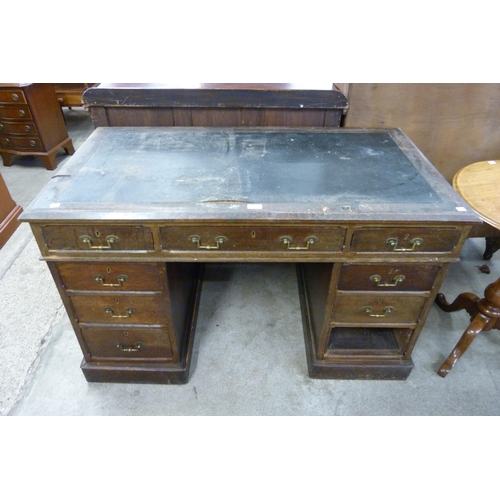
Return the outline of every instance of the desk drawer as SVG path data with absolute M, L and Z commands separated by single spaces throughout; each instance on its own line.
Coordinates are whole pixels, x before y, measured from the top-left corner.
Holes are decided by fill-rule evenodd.
M 73 226 L 65 225 L 40 226 L 44 241 L 48 249 L 52 251 L 68 251 L 81 252 L 86 251 L 96 253 L 105 252 L 109 253 L 116 252 L 141 252 L 154 251 L 154 245 L 152 233 L 150 228 L 141 226 L 123 226 L 89 225 Z
M 10 149 L 29 151 L 29 150 L 36 151 L 43 151 L 43 147 L 41 141 L 37 138 L 21 138 L 9 136 L 10 137 L 3 137 L 0 139 L 0 143 L 3 148 Z
M 166 307 L 165 300 L 161 295 L 149 294 L 129 294 L 129 295 L 114 293 L 109 294 L 89 295 L 73 295 L 70 297 L 78 319 L 80 323 L 99 323 L 132 324 L 157 325 L 166 324 Z
M 241 251 L 260 252 L 264 251 L 297 253 L 324 252 L 342 252 L 344 243 L 345 233 L 345 228 L 326 226 L 264 226 L 210 226 L 172 226 L 160 228 L 160 238 L 162 251 L 208 251 L 212 252 L 221 251 Z
M 33 120 L 32 115 L 30 110 L 28 106 L 0 106 L 0 119 L 14 119 Z
M 120 263 L 99 263 L 62 263 L 57 265 L 66 289 L 71 290 L 116 291 L 161 291 L 161 277 L 158 264 Z
M 27 102 L 23 91 L 15 89 L 17 90 L 0 90 L 0 103 L 3 104 L 16 104 L 14 103 L 24 104 Z
M 169 334 L 167 329 L 163 328 L 108 328 L 86 327 L 82 329 L 82 334 L 90 353 L 92 360 L 108 360 L 111 358 L 118 360 L 143 359 L 173 359 L 173 354 Z
M 358 229 L 354 231 L 353 237 L 351 243 L 351 251 L 361 253 L 384 253 L 398 256 L 399 257 L 410 256 L 417 253 L 451 253 L 455 249 L 461 233 L 458 229 L 454 228 L 404 227 L 395 227 L 393 228 L 374 228 Z
M 10 134 L 25 135 L 31 135 L 29 136 L 37 135 L 37 130 L 35 124 L 32 122 L 21 122 L 23 123 L 15 122 L 4 122 L 0 124 L 0 133 Z
M 331 322 L 338 323 L 373 324 L 399 324 L 412 325 L 416 323 L 419 317 L 426 300 L 426 297 L 408 295 L 371 293 L 345 293 L 339 292 L 336 301 L 331 318 Z
M 428 265 L 392 264 L 394 265 L 378 264 L 369 265 L 365 264 L 353 264 L 349 265 L 345 264 L 342 268 L 339 280 L 338 287 L 341 290 L 378 291 L 382 292 L 397 291 L 430 291 L 440 270 L 440 266 Z

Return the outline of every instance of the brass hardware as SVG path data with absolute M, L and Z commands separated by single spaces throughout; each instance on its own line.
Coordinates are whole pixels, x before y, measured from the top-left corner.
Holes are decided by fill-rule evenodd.
M 134 309 L 132 308 L 127 308 L 125 311 L 126 314 L 124 315 L 115 315 L 113 309 L 108 307 L 104 308 L 104 310 L 105 313 L 111 315 L 111 317 L 116 318 L 128 318 L 134 313 Z
M 423 242 L 423 238 L 415 238 L 409 241 L 410 244 L 411 242 L 412 246 L 411 248 L 407 248 L 403 247 L 398 248 L 398 242 L 399 244 L 398 238 L 387 238 L 386 243 L 392 246 L 394 252 L 407 252 L 414 251 L 416 247 L 420 246 Z M 407 233 L 403 241 L 407 241 L 409 236 Z
M 290 250 L 308 250 L 310 249 L 310 245 L 314 244 L 317 242 L 317 238 L 313 236 L 309 237 L 305 239 L 306 244 L 307 245 L 302 247 L 298 246 L 291 246 L 292 242 L 292 238 L 291 238 L 287 236 L 282 236 L 284 237 L 280 237 L 280 242 L 281 242 L 286 245 L 287 249 Z
M 382 318 L 386 316 L 394 311 L 394 308 L 390 306 L 384 308 L 384 314 L 371 314 L 372 308 L 368 306 L 362 308 L 362 311 L 368 315 L 368 316 L 376 318 Z
M 36 146 L 36 142 L 33 140 L 31 140 L 30 143 L 31 146 L 34 147 Z
M 93 277 L 94 280 L 101 282 L 102 287 L 103 286 L 112 287 L 121 287 L 124 282 L 128 280 L 128 276 L 124 275 L 121 275 L 117 276 L 117 279 L 118 283 L 104 283 L 104 278 L 103 276 L 99 274 L 95 274 Z
M 8 145 L 10 144 L 10 141 L 7 137 L 5 140 L 5 144 Z
M 84 235 L 79 237 L 79 240 L 88 245 L 90 249 L 110 249 L 112 248 L 112 244 L 120 242 L 118 236 L 110 235 L 106 237 L 106 241 L 108 242 L 108 246 L 94 246 L 91 237 L 87 235 Z
M 18 95 L 14 93 L 12 96 L 13 100 L 16 101 L 20 98 L 19 97 Z
M 188 238 L 190 242 L 195 243 L 197 244 L 197 248 L 200 249 L 205 249 L 209 250 L 214 249 L 220 249 L 220 245 L 224 243 L 227 243 L 228 239 L 227 238 L 223 236 L 219 236 L 215 237 L 215 240 L 217 244 L 216 246 L 205 245 L 201 245 L 201 239 L 202 238 L 197 235 L 193 235 Z
M 382 279 L 380 275 L 372 275 L 370 278 L 371 281 L 375 283 L 377 287 L 393 287 L 397 286 L 400 282 L 404 281 L 405 277 L 404 275 L 398 275 L 393 278 L 392 283 L 382 283 L 381 280 Z
M 23 110 L 19 110 L 19 115 L 22 117 L 26 116 L 25 115 L 25 111 Z
M 31 130 L 30 126 L 26 125 L 25 127 L 25 131 L 28 132 Z
M 3 130 L 4 128 L 4 126 L 1 122 L 0 124 L 0 130 Z
M 140 351 L 140 350 L 142 347 L 142 343 L 138 342 L 133 345 L 135 346 L 128 347 L 124 346 L 121 342 L 117 342 L 116 347 L 123 352 L 135 352 Z

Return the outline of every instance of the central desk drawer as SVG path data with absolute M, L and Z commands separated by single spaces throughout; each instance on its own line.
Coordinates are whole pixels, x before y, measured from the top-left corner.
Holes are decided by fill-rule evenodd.
M 161 284 L 161 275 L 157 264 L 121 263 L 105 263 L 97 262 L 95 263 L 61 263 L 57 265 L 66 289 L 73 290 L 116 291 L 159 291 L 162 289 Z
M 340 227 L 307 225 L 301 226 L 212 226 L 168 226 L 160 228 L 160 239 L 162 251 L 241 251 L 260 252 L 265 251 L 278 252 L 342 252 L 345 238 L 345 229 Z
M 395 294 L 386 294 L 352 293 L 347 292 L 338 294 L 331 318 L 331 322 L 338 323 L 373 324 L 416 324 L 427 298 L 418 296 Z
M 42 235 L 47 248 L 51 251 L 69 251 L 80 252 L 84 251 L 93 252 L 139 252 L 154 251 L 154 245 L 153 236 L 150 228 L 142 226 L 74 225 L 49 225 L 45 226 L 41 226 Z
M 165 299 L 160 295 L 150 294 L 126 294 L 109 293 L 111 294 L 89 295 L 72 295 L 71 300 L 80 323 L 100 323 L 133 324 L 157 325 L 166 324 L 167 319 L 166 316 Z
M 361 253 L 384 253 L 394 255 L 401 257 L 410 256 L 417 253 L 449 253 L 453 252 L 459 240 L 461 232 L 455 228 L 438 227 L 434 228 L 426 227 L 396 227 L 392 228 L 365 228 L 355 230 L 353 236 L 351 244 L 351 251 Z
M 89 350 L 91 356 L 94 361 L 99 359 L 108 360 L 111 358 L 121 360 L 138 359 L 142 358 L 147 359 L 173 359 L 172 348 L 169 335 L 168 330 L 164 328 L 120 328 L 112 327 L 108 328 L 94 327 L 84 327 L 82 330 L 83 337 Z

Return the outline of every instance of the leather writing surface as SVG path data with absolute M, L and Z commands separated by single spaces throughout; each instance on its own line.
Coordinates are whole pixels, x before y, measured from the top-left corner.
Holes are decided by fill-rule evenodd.
M 60 198 L 60 202 L 110 202 L 187 203 L 236 201 L 248 203 L 300 203 L 317 202 L 342 203 L 411 203 L 420 204 L 441 203 L 440 198 L 387 133 L 347 134 L 331 134 L 291 132 L 258 133 L 217 131 L 211 132 L 186 131 L 166 134 L 159 128 L 148 134 L 127 128 L 123 135 L 111 136 L 80 170 L 76 182 L 71 183 Z
M 398 129 L 359 130 L 351 129 L 331 129 L 152 127 L 103 127 L 96 130 L 32 203 L 21 220 L 34 220 L 38 218 L 118 220 L 209 220 L 344 221 L 351 220 L 476 221 L 474 213 L 406 136 Z

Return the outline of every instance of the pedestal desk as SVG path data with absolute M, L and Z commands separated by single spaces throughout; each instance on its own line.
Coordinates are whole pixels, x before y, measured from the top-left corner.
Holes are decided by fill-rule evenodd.
M 30 222 L 44 260 L 48 263 L 83 351 L 82 369 L 88 381 L 178 383 L 187 382 L 204 266 L 214 262 L 296 262 L 309 376 L 317 378 L 406 379 L 412 368 L 411 354 L 449 265 L 457 259 L 470 228 L 481 221 L 400 130 L 115 127 L 98 128 L 26 210 L 21 220 Z

